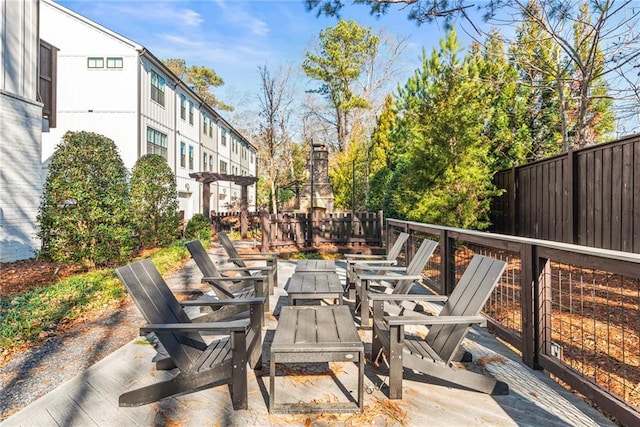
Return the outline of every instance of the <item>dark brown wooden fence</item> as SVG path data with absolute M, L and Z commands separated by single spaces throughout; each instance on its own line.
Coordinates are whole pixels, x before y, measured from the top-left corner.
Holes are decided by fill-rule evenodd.
M 493 201 L 491 217 L 493 223 L 491 231 L 495 232 L 609 249 L 640 253 L 640 134 L 615 141 L 586 148 L 500 172 L 494 178 L 495 184 L 506 192 Z
M 261 228 L 268 228 L 267 236 L 269 248 L 274 249 L 293 247 L 301 248 L 329 244 L 344 246 L 355 246 L 359 245 L 382 246 L 383 218 L 382 212 L 376 213 L 372 212 L 340 213 L 342 212 L 324 213 L 317 212 L 313 215 L 306 213 L 286 213 L 262 216 L 258 213 L 248 213 L 249 231 L 255 231 L 254 237 L 258 234 L 262 234 Z M 240 220 L 239 212 L 212 215 L 212 222 L 216 230 L 234 230 L 239 228 Z

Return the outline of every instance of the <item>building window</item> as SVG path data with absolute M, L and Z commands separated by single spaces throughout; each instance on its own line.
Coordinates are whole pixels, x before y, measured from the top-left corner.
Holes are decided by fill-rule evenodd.
M 192 126 L 194 123 L 194 106 L 192 101 L 189 101 L 189 122 Z
M 123 58 L 119 57 L 108 57 L 107 60 L 107 68 L 115 68 L 119 69 L 123 68 Z
M 180 97 L 181 98 L 180 105 L 180 117 L 182 120 L 186 120 L 186 98 L 184 94 L 181 94 Z
M 189 148 L 189 169 L 192 170 L 194 169 L 194 150 L 193 146 L 190 145 Z
M 213 137 L 213 120 L 210 120 L 209 123 L 209 136 L 212 137 Z
M 227 173 L 227 164 L 225 161 L 221 160 L 220 159 L 219 166 L 219 172 L 222 173 Z
M 186 167 L 186 144 L 183 142 L 181 142 L 180 145 L 180 166 L 182 167 Z
M 203 153 L 203 167 L 202 171 L 206 171 L 207 165 L 207 157 L 208 157 L 206 153 Z
M 166 159 L 167 157 L 167 149 L 168 145 L 167 140 L 167 135 L 164 134 L 152 128 L 147 127 L 147 154 L 156 154 L 160 155 Z
M 159 104 L 163 106 L 165 105 L 165 99 L 164 95 L 165 85 L 165 79 L 152 70 L 151 73 L 151 99 Z
M 250 158 L 250 163 L 253 164 L 254 162 L 254 155 L 252 152 Z
M 224 146 L 228 145 L 227 144 L 227 133 L 226 129 L 222 128 L 221 129 L 221 144 Z
M 100 57 L 89 57 L 87 60 L 87 67 L 90 68 L 104 68 L 104 58 Z
M 213 172 L 213 155 L 210 155 L 209 158 L 209 171 L 212 172 Z

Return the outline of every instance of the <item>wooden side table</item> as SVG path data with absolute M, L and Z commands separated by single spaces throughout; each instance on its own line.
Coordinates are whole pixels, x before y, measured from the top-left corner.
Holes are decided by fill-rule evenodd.
M 308 273 L 294 273 L 290 279 L 286 290 L 288 294 L 289 306 L 295 306 L 298 300 L 318 300 L 331 299 L 335 301 L 339 304 L 343 304 L 343 295 L 344 289 L 336 272 L 310 272 Z

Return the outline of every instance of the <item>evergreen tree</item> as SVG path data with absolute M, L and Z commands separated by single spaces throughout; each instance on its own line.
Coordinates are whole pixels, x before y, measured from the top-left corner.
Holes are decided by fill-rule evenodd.
M 174 175 L 166 160 L 161 156 L 154 154 L 147 154 L 139 159 L 134 166 L 130 182 L 133 222 L 134 228 L 140 239 L 141 244 L 145 247 L 153 247 L 170 243 L 177 238 L 179 226 L 177 191 Z
M 382 209 L 384 197 L 389 185 L 392 174 L 391 165 L 392 160 L 391 158 L 393 145 L 391 139 L 392 130 L 397 117 L 394 108 L 394 98 L 389 94 L 385 99 L 383 108 L 371 138 L 368 155 L 369 165 L 368 175 L 369 183 L 367 202 L 367 210 L 376 211 Z
M 170 58 L 162 61 L 171 71 L 192 89 L 209 105 L 215 108 L 228 111 L 234 111 L 233 107 L 222 102 L 212 93 L 212 89 L 223 85 L 224 81 L 214 70 L 204 66 L 199 66 L 193 65 L 188 67 L 183 59 Z
M 605 61 L 593 28 L 592 18 L 587 3 L 582 3 L 579 14 L 574 24 L 574 49 L 577 60 L 574 61 L 573 74 L 573 80 L 570 86 L 572 103 L 570 104 L 575 110 L 569 113 L 573 119 L 573 128 L 570 132 L 570 145 L 575 148 L 580 148 L 604 141 L 605 137 L 614 130 L 614 115 L 612 110 L 613 104 L 612 98 L 608 94 L 608 85 L 603 76 Z
M 362 28 L 357 22 L 340 20 L 335 27 L 329 27 L 321 32 L 319 38 L 319 49 L 318 53 L 306 52 L 302 67 L 308 77 L 322 82 L 321 87 L 314 91 L 325 96 L 334 112 L 335 125 L 338 141 L 338 151 L 346 148 L 351 127 L 350 120 L 350 115 L 353 110 L 360 108 L 370 108 L 370 104 L 353 90 L 353 85 L 361 74 L 367 61 L 377 53 L 379 38 L 371 32 L 371 28 Z
M 517 70 L 507 58 L 504 44 L 499 33 L 492 31 L 482 46 L 477 43 L 473 45 L 471 50 L 472 60 L 471 65 L 476 67 L 480 82 L 479 87 L 482 92 L 482 99 L 484 103 L 485 121 L 484 132 L 491 145 L 488 159 L 490 171 L 495 171 L 526 163 L 526 159 L 531 147 L 531 142 L 525 120 L 527 107 L 525 101 L 529 89 L 524 87 L 520 84 Z
M 490 199 L 497 193 L 491 181 L 492 173 L 486 160 L 490 154 L 491 144 L 484 132 L 486 118 L 483 95 L 486 91 L 475 66 L 469 56 L 460 61 L 458 54 L 460 50 L 455 33 L 452 29 L 440 43 L 440 50 L 434 50 L 430 57 L 423 57 L 423 65 L 399 92 L 399 121 L 400 133 L 408 136 L 406 156 L 394 174 L 391 199 L 385 204 L 406 219 L 424 222 L 468 228 L 482 229 L 488 225 L 487 216 Z
M 39 210 L 38 219 L 40 226 L 39 236 L 43 243 L 41 255 L 45 258 L 60 262 L 79 262 L 90 267 L 124 261 L 131 253 L 130 199 L 126 178 L 126 169 L 118 153 L 115 143 L 107 137 L 89 132 L 66 132 L 61 143 L 53 154 Z
M 563 131 L 562 118 L 563 110 L 560 95 L 565 93 L 559 91 L 567 75 L 566 65 L 558 62 L 560 54 L 558 47 L 554 44 L 552 39 L 546 35 L 538 23 L 540 18 L 541 10 L 537 4 L 531 3 L 526 10 L 521 24 L 516 30 L 516 42 L 511 48 L 511 56 L 520 75 L 521 86 L 526 92 L 524 93 L 526 106 L 525 119 L 530 137 L 531 147 L 526 159 L 532 161 L 548 157 L 559 153 L 562 149 Z
M 362 128 L 358 126 L 353 130 L 352 139 L 345 151 L 337 153 L 331 169 L 330 167 L 329 176 L 331 181 L 334 197 L 334 203 L 336 208 L 355 211 L 364 210 L 366 205 L 368 173 L 367 145 L 362 136 Z

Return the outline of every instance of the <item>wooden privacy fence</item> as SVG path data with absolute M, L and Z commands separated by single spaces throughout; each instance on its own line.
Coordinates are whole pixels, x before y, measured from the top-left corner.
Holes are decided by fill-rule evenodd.
M 495 232 L 609 249 L 640 253 L 640 134 L 623 139 L 578 150 L 497 173 L 493 179 L 497 187 L 506 190 L 502 196 L 493 200 L 491 218 L 493 224 L 491 230 Z
M 317 211 L 313 214 L 305 213 L 292 213 L 270 214 L 265 211 L 261 213 L 248 213 L 249 230 L 261 235 L 263 248 L 274 249 L 293 247 L 300 248 L 329 244 L 343 246 L 363 245 L 374 246 L 381 246 L 383 234 L 383 214 L 371 212 L 335 212 L 329 213 Z M 238 229 L 240 225 L 240 213 L 226 213 L 212 215 L 212 222 L 216 230 L 231 230 Z
M 624 425 L 640 425 L 640 254 L 598 249 L 570 244 L 388 219 L 387 224 L 387 242 L 395 241 L 394 236 L 403 231 L 411 234 L 406 244 L 405 262 L 409 261 L 423 238 L 439 241 L 439 246 L 423 274 L 426 283 L 438 293 L 450 294 L 473 255 L 477 253 L 508 261 L 508 267 L 483 310 L 493 331 L 520 351 L 524 363 L 533 369 L 544 369 L 584 395 Z

